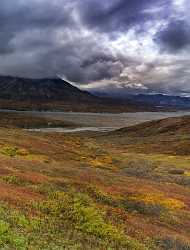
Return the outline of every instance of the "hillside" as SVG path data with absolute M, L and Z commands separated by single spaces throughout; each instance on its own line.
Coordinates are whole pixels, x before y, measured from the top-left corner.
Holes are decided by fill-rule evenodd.
M 166 154 L 179 155 L 190 155 L 190 116 L 185 116 L 183 117 L 167 118 L 165 119 L 147 122 L 133 126 L 120 129 L 109 133 L 99 138 L 104 142 L 108 141 L 110 144 L 120 148 L 122 146 L 124 150 L 136 152 L 149 154 L 154 153 Z
M 36 120 L 32 117 L 16 114 L 4 115 L 0 116 L 0 158 L 0 226 L 1 230 L 0 239 L 0 249 L 21 249 L 36 250 L 40 249 L 59 250 L 101 250 L 186 250 L 190 250 L 190 234 L 189 230 L 190 204 L 189 200 L 190 192 L 190 151 L 182 154 L 185 144 L 190 141 L 188 129 L 188 117 L 181 118 L 181 121 L 177 118 L 147 123 L 152 132 L 142 136 L 145 124 L 139 125 L 129 129 L 134 132 L 139 131 L 137 136 L 129 135 L 126 130 L 103 135 L 86 133 L 81 134 L 48 133 L 30 132 L 18 128 L 23 121 L 27 124 L 41 124 L 45 120 Z M 164 126 L 171 129 L 162 135 L 156 132 L 158 128 Z M 183 124 L 186 128 L 182 131 L 179 124 Z M 174 145 L 182 150 L 178 153 Z M 6 124 L 11 124 L 11 128 L 6 126 Z M 47 120 L 46 123 L 53 122 Z
M 190 133 L 190 116 L 186 116 L 182 117 L 177 117 L 162 119 L 149 122 L 147 122 L 133 126 L 119 129 L 119 130 L 112 132 L 112 134 L 118 134 L 130 136 L 143 136 L 141 137 L 148 136 L 156 136 L 164 134 L 168 134 L 170 135 L 175 134 L 175 135 L 179 134 Z
M 148 110 L 146 111 L 158 110 L 150 105 L 140 105 L 132 104 L 129 102 L 114 100 L 107 98 L 101 98 L 93 95 L 85 91 L 79 89 L 65 81 L 60 79 L 30 79 L 14 77 L 4 76 L 0 76 L 0 108 L 4 109 L 37 110 L 61 110 L 66 111 L 99 112 L 126 112 L 141 111 Z

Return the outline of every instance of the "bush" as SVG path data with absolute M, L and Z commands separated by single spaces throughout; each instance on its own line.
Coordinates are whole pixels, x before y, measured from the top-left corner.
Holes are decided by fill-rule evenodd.
M 128 165 L 124 167 L 124 172 L 129 175 L 139 177 L 151 177 L 153 173 L 153 172 L 157 166 L 155 165 L 150 161 L 145 160 L 141 159 L 137 159 L 139 160 L 133 160 L 128 162 Z

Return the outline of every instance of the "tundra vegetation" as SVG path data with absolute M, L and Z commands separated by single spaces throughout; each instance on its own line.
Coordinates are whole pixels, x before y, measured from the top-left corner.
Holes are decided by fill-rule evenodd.
M 0 249 L 37 250 L 59 250 L 63 249 L 78 250 L 82 249 L 91 250 L 125 250 L 186 250 L 190 249 L 190 158 L 189 124 L 190 118 L 180 119 L 167 119 L 161 122 L 155 122 L 146 124 L 149 128 L 146 133 L 143 125 L 128 129 L 102 135 L 93 133 L 67 134 L 28 132 L 20 128 L 1 125 L 0 132 Z

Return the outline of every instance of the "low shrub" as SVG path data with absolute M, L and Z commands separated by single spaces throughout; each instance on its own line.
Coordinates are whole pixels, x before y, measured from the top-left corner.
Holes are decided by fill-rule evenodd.
M 3 207 L 1 204 L 0 211 L 0 248 L 3 249 L 13 249 L 24 250 L 28 249 L 28 238 L 26 234 L 25 236 L 19 225 L 16 225 L 15 222 L 16 218 L 19 219 L 19 214 L 15 212 L 10 212 L 10 211 L 7 207 L 3 205 Z
M 185 204 L 181 201 L 174 199 L 165 197 L 161 195 L 157 194 L 136 194 L 138 195 L 128 196 L 124 202 L 124 204 L 128 210 L 135 210 L 139 212 L 144 214 L 161 216 L 171 211 L 181 209 L 185 207 Z
M 165 213 L 166 213 L 167 210 L 159 204 L 148 204 L 142 201 L 132 200 L 129 197 L 124 203 L 124 207 L 129 211 L 136 211 L 142 214 L 153 216 L 160 216 Z
M 91 186 L 88 187 L 87 190 L 88 195 L 93 198 L 96 202 L 99 202 L 104 204 L 113 206 L 114 207 L 119 205 L 118 202 L 118 200 L 113 198 L 113 197 L 107 194 L 96 187 L 95 187 L 91 185 Z
M 166 238 L 157 240 L 156 243 L 156 245 L 160 248 L 158 249 L 165 250 L 190 250 L 190 242 L 187 242 L 181 239 L 177 238 L 168 237 Z
M 136 160 L 133 160 L 128 162 L 127 166 L 123 167 L 124 172 L 129 175 L 139 177 L 151 177 L 153 173 L 157 166 L 152 163 L 151 161 L 140 159 Z
M 50 200 L 40 203 L 39 207 L 42 212 L 45 213 L 52 218 L 54 222 L 57 221 L 56 225 L 59 225 L 59 230 L 63 230 L 63 225 L 68 223 L 76 230 L 88 235 L 90 235 L 105 242 L 109 242 L 110 245 L 119 245 L 121 249 L 142 250 L 146 248 L 135 240 L 127 236 L 121 231 L 111 224 L 105 222 L 103 218 L 104 216 L 101 211 L 99 211 L 95 205 L 89 197 L 81 194 L 71 195 L 61 192 L 57 192 L 51 195 Z
M 173 169 L 168 171 L 169 174 L 178 175 L 182 175 L 186 172 L 184 170 L 180 169 Z
M 24 149 L 17 149 L 17 153 L 16 151 L 17 155 L 22 156 L 28 156 L 29 154 L 28 150 Z
M 1 153 L 8 156 L 13 157 L 18 156 L 16 155 L 21 156 L 25 156 L 29 155 L 29 152 L 25 149 L 19 148 L 15 146 L 3 146 L 0 150 Z
M 17 147 L 9 146 L 5 146 L 1 148 L 1 153 L 8 156 L 13 157 L 17 155 L 17 152 L 18 148 Z
M 24 186 L 28 184 L 30 184 L 32 183 L 27 180 L 23 180 L 25 179 L 19 178 L 18 176 L 10 175 L 6 175 L 8 176 L 4 176 L 0 177 L 0 179 L 7 183 L 8 184 L 22 186 Z
M 33 187 L 34 191 L 44 195 L 49 195 L 55 191 L 56 189 L 57 188 L 53 185 L 49 183 L 45 183 L 47 182 L 43 183 L 42 183 Z

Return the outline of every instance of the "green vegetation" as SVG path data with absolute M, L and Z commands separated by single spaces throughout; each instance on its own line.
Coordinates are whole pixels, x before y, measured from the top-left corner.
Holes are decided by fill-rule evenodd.
M 1 153 L 7 156 L 13 157 L 18 156 L 28 156 L 29 154 L 29 152 L 25 149 L 19 148 L 15 146 L 3 146 L 0 150 Z
M 119 249 L 140 250 L 147 249 L 147 248 L 133 239 L 126 236 L 123 232 L 104 220 L 101 211 L 99 211 L 88 197 L 81 194 L 68 194 L 61 192 L 55 192 L 57 193 L 52 193 L 48 200 L 38 203 L 32 205 L 40 212 L 38 216 L 30 217 L 10 208 L 6 205 L 1 203 L 0 208 L 0 247 L 4 249 L 16 249 L 20 250 L 29 249 L 83 249 L 85 246 L 85 249 Z
M 1 153 L 8 156 L 13 157 L 17 155 L 17 149 L 18 151 L 17 147 L 5 146 L 3 148 L 2 146 Z
M 23 179 L 25 178 L 21 178 L 17 176 L 13 175 L 6 175 L 8 176 L 4 176 L 0 177 L 0 181 L 1 179 L 2 181 L 8 183 L 6 184 L 15 185 L 22 186 L 33 185 L 31 184 L 33 183 L 28 180 Z
M 61 192 L 57 192 L 51 194 L 48 200 L 38 204 L 38 207 L 42 213 L 48 215 L 48 224 L 50 225 L 54 224 L 54 230 L 58 232 L 64 231 L 69 226 L 72 230 L 82 232 L 87 238 L 87 235 L 97 239 L 97 247 L 110 247 L 110 249 L 117 247 L 119 249 L 123 248 L 128 249 L 146 249 L 144 246 L 131 238 L 125 235 L 122 231 L 117 229 L 116 227 L 109 223 L 105 222 L 102 212 L 98 210 L 94 203 L 86 195 L 80 194 L 68 194 Z

